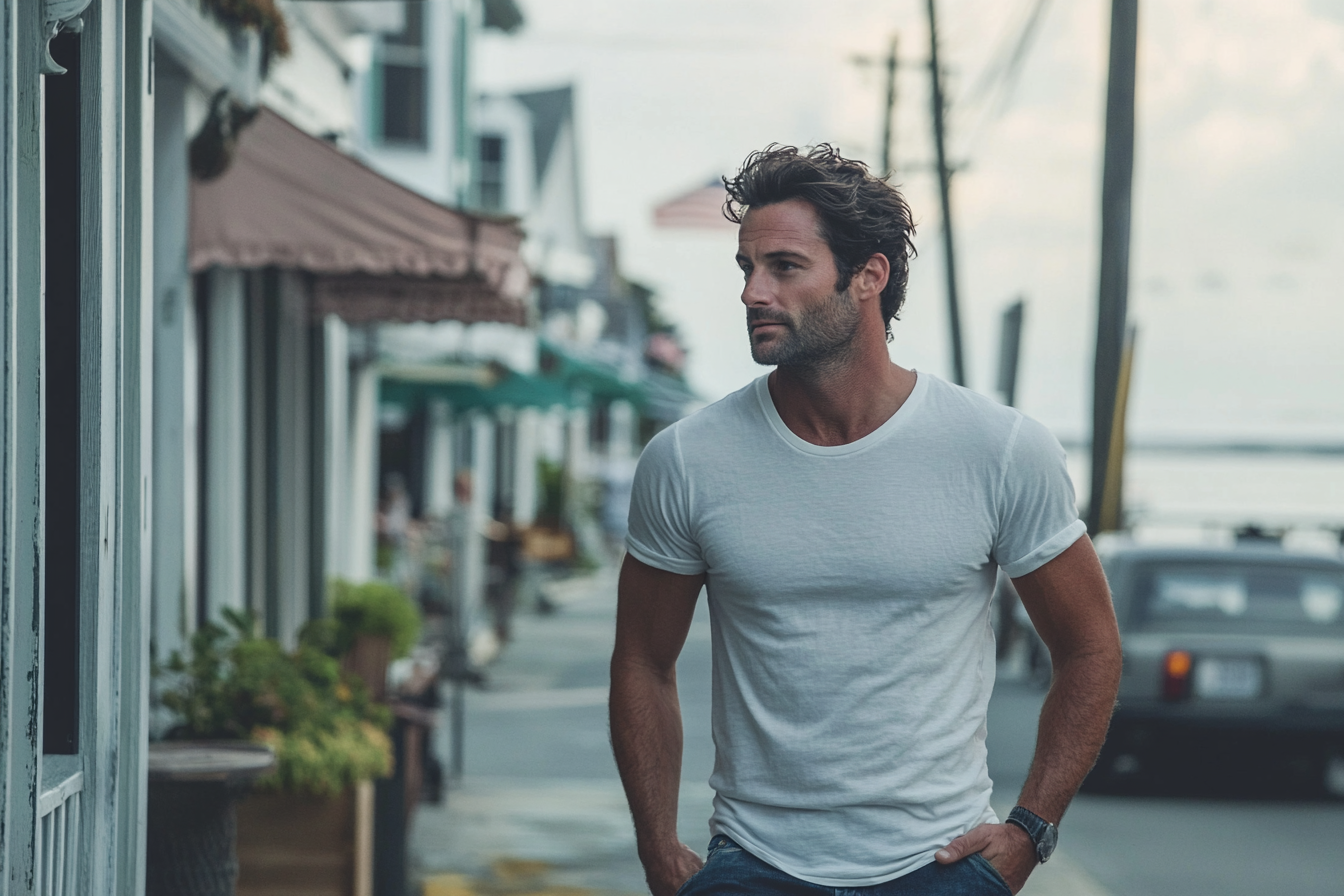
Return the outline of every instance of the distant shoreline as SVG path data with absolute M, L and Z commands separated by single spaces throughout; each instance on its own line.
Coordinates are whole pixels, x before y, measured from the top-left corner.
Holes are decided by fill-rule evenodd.
M 1344 456 L 1344 443 L 1287 443 L 1249 440 L 1219 441 L 1151 440 L 1129 443 L 1126 450 L 1156 453 L 1212 453 L 1284 455 Z M 1060 438 L 1061 444 L 1068 451 L 1090 451 L 1090 440 Z

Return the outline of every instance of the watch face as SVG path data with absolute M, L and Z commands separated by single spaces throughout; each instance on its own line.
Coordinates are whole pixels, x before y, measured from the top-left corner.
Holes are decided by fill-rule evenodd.
M 1039 840 L 1036 844 L 1038 859 L 1043 863 L 1050 858 L 1056 847 L 1058 839 L 1058 831 L 1056 826 L 1052 824 L 1047 824 Z

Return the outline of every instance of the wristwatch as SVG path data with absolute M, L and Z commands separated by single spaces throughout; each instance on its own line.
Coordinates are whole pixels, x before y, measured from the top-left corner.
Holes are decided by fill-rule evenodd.
M 1010 812 L 1005 823 L 1016 825 L 1026 832 L 1034 844 L 1038 861 L 1045 864 L 1055 850 L 1058 840 L 1058 830 L 1056 825 L 1047 821 L 1021 806 L 1016 806 Z

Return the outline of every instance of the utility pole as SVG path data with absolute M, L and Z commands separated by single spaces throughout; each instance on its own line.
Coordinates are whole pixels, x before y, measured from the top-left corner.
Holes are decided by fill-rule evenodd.
M 950 193 L 951 171 L 948 164 L 945 147 L 944 103 L 939 62 L 936 17 L 936 0 L 927 0 L 927 8 L 930 42 L 930 72 L 932 116 L 940 194 L 950 338 L 951 342 L 953 381 L 959 385 L 966 385 L 966 379 L 959 314 Z
M 1087 516 L 1088 530 L 1095 535 L 1106 524 L 1117 526 L 1122 514 L 1119 495 L 1107 495 L 1107 483 L 1118 489 L 1123 479 L 1112 470 L 1112 457 L 1126 328 L 1135 122 L 1135 94 L 1138 26 L 1138 0 L 1112 0 L 1101 210 L 1101 241 L 1091 449 L 1091 489 Z M 1103 507 L 1111 511 L 1103 521 Z
M 895 172 L 894 113 L 897 96 L 898 36 L 893 34 L 890 43 L 889 53 L 885 61 L 887 78 L 883 122 L 882 169 L 883 176 L 890 176 Z

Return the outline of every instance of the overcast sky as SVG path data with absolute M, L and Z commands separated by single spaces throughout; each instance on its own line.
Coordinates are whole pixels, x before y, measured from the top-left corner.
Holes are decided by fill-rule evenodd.
M 1166 0 L 1142 4 L 1138 144 L 1130 306 L 1140 330 L 1130 424 L 1137 437 L 1253 437 L 1344 441 L 1344 50 L 1344 0 Z M 690 380 L 707 398 L 718 398 L 763 372 L 749 360 L 731 230 L 698 233 L 653 230 L 652 206 L 737 166 L 748 152 L 773 141 L 803 145 L 826 141 L 870 162 L 878 155 L 882 91 L 879 73 L 852 62 L 853 55 L 881 55 L 893 32 L 910 67 L 899 75 L 897 174 L 920 222 L 909 299 L 891 351 L 898 363 L 949 376 L 938 213 L 928 140 L 927 30 L 920 0 L 531 0 L 525 29 L 514 37 L 485 36 L 477 46 L 478 86 L 482 91 L 576 84 L 587 224 L 593 232 L 619 235 L 627 274 L 660 290 L 665 314 L 679 323 L 691 350 Z M 1017 295 L 1029 302 L 1018 404 L 1068 438 L 1088 428 L 1096 295 L 1099 185 L 1109 3 L 1098 0 L 1052 1 L 1011 97 L 976 89 L 1016 34 L 1035 0 L 940 0 L 941 54 L 952 78 L 951 152 L 968 165 L 954 180 L 954 209 L 970 385 L 987 393 L 993 388 L 1000 312 Z

